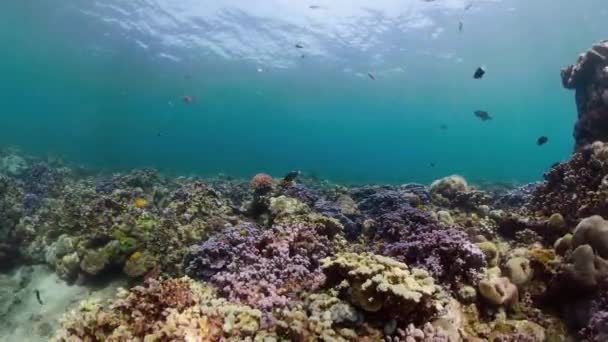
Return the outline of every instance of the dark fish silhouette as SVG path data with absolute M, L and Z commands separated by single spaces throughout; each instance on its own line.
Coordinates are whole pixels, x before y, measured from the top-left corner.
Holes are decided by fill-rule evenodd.
M 435 163 L 431 162 L 430 165 L 431 167 L 435 167 L 436 166 Z
M 470 4 L 467 4 L 464 8 L 465 11 L 470 10 L 468 9 L 472 8 L 473 4 L 472 3 L 468 3 Z
M 560 165 L 560 162 L 556 162 L 552 164 L 550 168 L 552 169 Z
M 367 74 L 370 79 L 375 80 L 376 79 L 374 75 L 371 73 L 369 73 Z
M 474 112 L 474 115 L 480 119 L 480 120 L 485 121 L 492 120 L 492 118 L 487 111 L 478 110 Z
M 195 98 L 192 96 L 183 96 L 182 98 L 182 102 L 185 104 L 191 104 L 195 102 Z
M 303 49 L 305 47 L 303 45 L 299 44 L 295 44 L 294 46 L 299 49 Z
M 318 5 L 311 5 L 310 4 L 309 9 L 319 9 L 322 7 Z
M 460 33 L 461 31 L 462 33 L 463 29 L 464 23 L 461 21 L 460 20 L 458 28 Z
M 549 139 L 545 136 L 542 136 L 537 139 L 537 145 L 540 146 L 541 146 L 547 143 Z
M 41 299 L 40 293 L 38 289 L 36 289 L 35 292 L 37 300 L 41 306 L 42 304 L 43 306 L 43 301 Z
M 284 182 L 291 182 L 295 180 L 301 173 L 302 172 L 295 170 L 297 171 L 292 171 L 287 174 L 283 179 Z
M 448 128 L 449 127 L 445 124 L 442 124 L 438 127 L 442 130 L 447 130 Z
M 473 78 L 476 79 L 480 79 L 484 76 L 486 72 L 484 68 L 482 67 L 478 67 L 475 72 Z

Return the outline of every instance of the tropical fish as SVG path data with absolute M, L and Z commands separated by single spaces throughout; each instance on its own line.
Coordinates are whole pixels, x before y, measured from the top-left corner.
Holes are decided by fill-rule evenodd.
M 292 171 L 287 174 L 283 179 L 283 182 L 291 182 L 295 181 L 295 180 L 301 173 L 302 172 L 295 170 L 297 171 Z
M 474 112 L 474 115 L 480 119 L 480 120 L 485 121 L 491 120 L 492 118 L 487 111 L 478 110 Z
M 473 78 L 476 79 L 480 79 L 484 76 L 486 72 L 484 68 L 482 67 L 478 67 L 475 72 Z
M 375 80 L 376 79 L 374 75 L 371 73 L 369 73 L 367 74 L 370 79 Z
M 537 139 L 537 145 L 540 146 L 541 146 L 547 143 L 549 139 L 545 136 L 542 136 Z
M 37 288 L 35 291 L 35 292 L 37 300 L 41 306 L 42 304 L 43 306 L 43 301 L 41 299 L 40 292 Z

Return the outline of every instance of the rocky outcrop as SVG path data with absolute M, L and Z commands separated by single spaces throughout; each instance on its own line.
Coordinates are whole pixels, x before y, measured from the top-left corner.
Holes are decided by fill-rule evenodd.
M 594 45 L 591 49 L 580 55 L 576 64 L 568 66 L 561 71 L 562 84 L 566 88 L 576 90 L 576 102 L 578 114 L 578 119 L 574 130 L 575 144 L 575 149 L 578 151 L 583 147 L 596 141 L 608 141 L 608 39 Z

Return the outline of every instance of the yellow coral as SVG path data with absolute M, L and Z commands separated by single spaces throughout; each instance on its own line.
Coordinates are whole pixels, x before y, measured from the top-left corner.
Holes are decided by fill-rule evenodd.
M 134 262 L 140 259 L 143 255 L 143 253 L 139 251 L 137 251 L 132 254 L 129 259 Z
M 141 209 L 145 208 L 148 204 L 147 200 L 146 200 L 143 198 L 137 198 L 134 203 L 135 207 Z
M 555 266 L 554 268 L 553 262 L 556 258 L 555 252 L 553 249 L 535 248 L 530 251 L 530 256 L 532 261 L 539 265 L 540 265 L 542 271 L 546 273 L 551 274 L 555 271 Z

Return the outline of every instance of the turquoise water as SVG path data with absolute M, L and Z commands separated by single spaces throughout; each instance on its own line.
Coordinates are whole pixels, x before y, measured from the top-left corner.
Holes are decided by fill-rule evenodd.
M 562 89 L 558 69 L 575 61 L 578 53 L 608 35 L 608 3 L 601 0 L 473 1 L 470 10 L 463 10 L 469 1 L 450 0 L 427 2 L 417 0 L 251 1 L 170 1 L 76 1 L 22 0 L 0 3 L 0 145 L 13 145 L 33 154 L 62 156 L 66 161 L 112 170 L 151 166 L 168 173 L 212 175 L 221 172 L 236 176 L 248 176 L 261 171 L 276 175 L 298 168 L 340 182 L 425 182 L 455 172 L 474 180 L 527 182 L 538 179 L 552 163 L 567 158 L 572 149 L 572 126 L 576 116 L 573 93 Z M 489 111 L 495 120 L 482 123 L 472 115 L 478 109 Z M 483 80 L 472 80 L 472 73 L 481 64 L 489 70 Z M 540 134 L 551 139 L 544 147 L 535 146 Z M 183 104 L 182 96 L 195 96 L 195 103 Z M 463 33 L 458 32 L 458 21 L 464 21 Z

